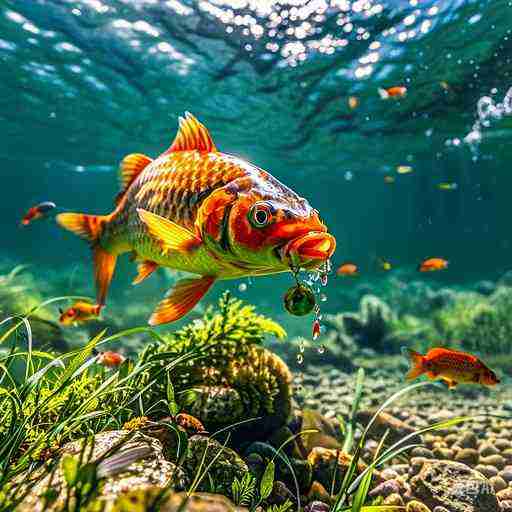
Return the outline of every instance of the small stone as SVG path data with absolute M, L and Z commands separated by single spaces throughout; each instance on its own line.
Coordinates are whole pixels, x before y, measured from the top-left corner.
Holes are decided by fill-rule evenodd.
M 394 469 L 390 468 L 386 468 L 381 472 L 381 476 L 383 480 L 389 480 L 396 479 L 399 475 Z
M 498 449 L 490 443 L 486 442 L 484 442 L 479 446 L 478 450 L 480 454 L 482 457 L 486 457 L 492 455 L 498 454 L 500 453 Z
M 400 493 L 401 487 L 400 483 L 396 480 L 388 480 L 383 482 L 369 492 L 369 495 L 373 497 L 379 496 L 386 497 L 392 494 L 396 494 Z
M 433 510 L 433 512 L 450 512 L 449 510 L 442 506 L 436 506 Z
M 314 501 L 310 503 L 305 507 L 304 512 L 329 512 L 330 508 L 331 507 L 327 504 L 323 502 L 319 501 Z
M 403 506 L 404 504 L 403 498 L 399 495 L 399 494 L 395 493 L 390 495 L 383 500 L 383 505 Z
M 502 471 L 499 472 L 499 474 L 505 481 L 510 482 L 512 481 L 512 466 L 505 466 Z
M 434 458 L 432 451 L 427 448 L 423 447 L 415 447 L 411 452 L 411 456 L 414 457 L 422 457 L 430 459 Z
M 486 457 L 480 457 L 480 463 L 493 466 L 499 470 L 504 468 L 506 464 L 506 462 L 505 458 L 500 455 L 496 454 L 494 455 L 490 455 Z
M 454 452 L 452 449 L 441 447 L 437 447 L 433 449 L 433 454 L 436 458 L 444 460 L 452 460 L 454 457 Z
M 408 502 L 406 508 L 406 512 L 431 512 L 430 508 L 424 504 L 416 500 L 411 500 L 413 501 Z
M 495 476 L 490 478 L 490 482 L 496 492 L 500 491 L 506 488 L 507 488 L 507 483 L 502 477 L 498 476 Z
M 473 468 L 484 476 L 488 478 L 490 478 L 494 476 L 497 476 L 498 472 L 498 470 L 493 466 L 479 464 Z
M 475 449 L 477 446 L 477 441 L 478 441 L 476 436 L 473 432 L 469 431 L 465 431 L 457 442 L 458 445 L 463 448 L 468 448 Z
M 472 448 L 462 448 L 455 457 L 455 461 L 464 463 L 470 466 L 474 466 L 478 463 L 479 459 L 479 455 L 477 450 Z
M 497 449 L 501 451 L 506 449 L 508 448 L 512 448 L 512 442 L 509 440 L 500 438 L 495 441 L 494 445 Z
M 512 501 L 512 487 L 508 487 L 498 492 L 497 491 L 497 495 L 501 502 L 503 500 L 508 500 Z

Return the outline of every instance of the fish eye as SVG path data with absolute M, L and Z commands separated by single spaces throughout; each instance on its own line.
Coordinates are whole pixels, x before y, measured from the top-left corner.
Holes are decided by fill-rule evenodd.
M 75 310 L 72 308 L 67 311 L 67 316 L 69 317 L 73 317 L 75 314 Z
M 272 209 L 269 204 L 264 202 L 260 202 L 253 205 L 249 212 L 249 220 L 253 226 L 257 228 L 261 228 L 267 226 L 271 222 L 272 218 Z

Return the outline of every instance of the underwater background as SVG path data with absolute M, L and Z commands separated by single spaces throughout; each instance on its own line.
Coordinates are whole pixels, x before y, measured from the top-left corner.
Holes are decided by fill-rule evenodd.
M 0 321 L 30 314 L 31 330 L 0 331 L 0 369 L 9 375 L 12 354 L 29 346 L 59 354 L 77 350 L 80 358 L 54 382 L 45 384 L 43 396 L 58 396 L 34 421 L 38 400 L 20 391 L 17 412 L 31 421 L 16 431 L 18 452 L 0 454 L 0 512 L 12 510 L 16 502 L 5 490 L 30 464 L 50 461 L 56 447 L 93 433 L 101 436 L 115 427 L 137 432 L 163 416 L 160 401 L 169 402 L 165 413 L 175 419 L 174 404 L 202 421 L 210 433 L 256 416 L 263 418 L 253 430 L 243 428 L 225 443 L 234 450 L 206 485 L 194 478 L 204 437 L 188 452 L 178 489 L 213 491 L 252 511 L 283 512 L 292 508 L 312 512 L 341 511 L 357 502 L 357 482 L 343 476 L 378 458 L 380 435 L 393 442 L 410 436 L 412 458 L 399 453 L 381 463 L 359 504 L 389 505 L 408 512 L 502 512 L 512 509 L 512 457 L 510 372 L 512 368 L 512 245 L 511 208 L 512 172 L 512 2 L 508 0 L 182 0 L 5 0 L 0 3 L 0 165 L 2 181 L 0 261 Z M 99 319 L 73 328 L 59 325 L 59 308 L 72 305 L 64 296 L 94 296 L 92 260 L 88 245 L 57 226 L 52 215 L 23 227 L 19 222 L 30 207 L 47 200 L 57 203 L 56 212 L 109 213 L 119 192 L 118 168 L 123 156 L 135 152 L 157 157 L 169 147 L 186 110 L 207 126 L 217 147 L 265 169 L 312 204 L 338 242 L 327 284 L 311 282 L 319 300 L 322 333 L 312 340 L 313 315 L 293 318 L 283 307 L 283 295 L 295 282 L 290 273 L 219 283 L 188 317 L 147 334 L 147 318 L 179 275 L 165 268 L 134 288 L 135 265 L 126 257 L 120 259 L 107 306 Z M 403 347 L 425 352 L 433 346 L 445 346 L 481 356 L 501 377 L 498 388 L 463 386 L 457 390 L 413 388 L 412 406 L 397 404 L 374 420 L 375 410 L 404 385 L 408 366 Z M 99 403 L 115 421 L 90 419 L 50 435 L 45 426 L 66 417 L 67 405 L 94 397 L 106 373 L 88 375 L 92 351 L 107 329 L 109 347 L 139 362 L 122 367 L 138 395 L 116 393 L 75 414 L 95 414 Z M 285 488 L 263 490 L 274 451 L 302 429 L 319 429 L 315 440 L 291 442 L 286 450 L 299 483 L 282 466 L 274 470 Z M 182 370 L 182 360 L 171 363 L 175 393 L 152 364 L 170 355 L 208 349 L 213 342 L 212 364 Z M 175 449 L 157 434 L 164 448 L 156 450 L 158 465 L 177 464 Z M 418 272 L 418 265 L 429 256 L 448 260 L 448 267 L 438 272 Z M 5 413 L 0 446 L 12 444 L 16 413 Z M 40 495 L 25 497 L 20 510 L 48 510 Z M 346 261 L 358 265 L 357 276 L 336 276 L 336 269 Z M 15 363 L 11 373 L 35 382 L 27 366 Z M 188 387 L 202 388 L 204 401 L 187 402 Z M 495 413 L 465 428 L 460 417 Z M 417 442 L 416 432 L 434 423 L 438 431 Z M 7 377 L 0 372 L 0 398 L 10 394 Z M 385 99 L 382 90 L 403 86 L 407 92 Z M 379 435 L 369 440 L 363 426 L 374 422 Z M 63 476 L 76 493 L 81 480 Z M 53 510 L 76 510 L 58 500 Z M 191 442 L 197 432 L 179 424 Z M 253 489 L 250 499 L 239 498 L 245 486 Z M 253 484 L 241 482 L 250 468 Z M 440 490 L 430 484 L 432 476 L 441 480 Z M 111 512 L 130 510 L 117 503 Z M 117 435 L 98 451 L 109 450 Z M 70 380 L 81 368 L 80 382 Z M 453 460 L 465 465 L 445 468 Z M 230 487 L 235 479 L 243 489 Z

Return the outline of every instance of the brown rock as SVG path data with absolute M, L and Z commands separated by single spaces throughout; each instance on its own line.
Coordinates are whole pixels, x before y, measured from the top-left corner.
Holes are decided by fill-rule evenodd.
M 487 479 L 476 471 L 461 463 L 449 461 L 430 460 L 424 462 L 419 473 L 410 480 L 413 495 L 420 501 L 430 507 L 443 506 L 452 512 L 499 512 L 499 504 L 494 490 Z
M 172 495 L 160 508 L 161 512 L 247 512 L 248 508 L 235 506 L 229 499 L 224 496 L 219 494 L 203 493 L 196 493 L 187 498 L 187 493 L 178 493 Z M 182 505 L 186 499 L 186 505 Z
M 430 508 L 424 504 L 416 500 L 411 500 L 413 501 L 408 502 L 406 508 L 406 512 L 431 512 Z
M 462 448 L 455 457 L 455 461 L 464 463 L 470 466 L 474 466 L 478 463 L 479 459 L 479 455 L 477 450 L 472 448 Z
M 508 484 L 507 483 L 504 479 L 499 476 L 494 476 L 489 479 L 489 481 L 493 487 L 496 492 L 500 491 L 506 488 Z
M 404 504 L 403 498 L 400 495 L 395 493 L 390 495 L 383 500 L 383 505 L 403 506 Z
M 480 463 L 482 464 L 489 465 L 493 466 L 499 470 L 504 468 L 506 464 L 506 459 L 500 455 L 496 454 L 494 455 L 490 455 L 486 457 L 480 457 Z

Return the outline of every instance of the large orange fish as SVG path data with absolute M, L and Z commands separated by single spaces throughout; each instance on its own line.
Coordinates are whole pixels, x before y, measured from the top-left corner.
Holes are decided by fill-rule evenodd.
M 175 321 L 189 312 L 209 290 L 216 280 L 277 273 L 301 268 L 314 269 L 322 265 L 334 252 L 335 240 L 310 204 L 265 171 L 237 157 L 217 151 L 207 128 L 188 112 L 180 121 L 178 134 L 169 149 L 154 160 L 142 154 L 129 154 L 120 164 L 122 191 L 118 196 L 115 210 L 107 215 L 88 215 L 76 213 L 63 213 L 56 218 L 59 224 L 89 241 L 92 245 L 98 304 L 104 304 L 118 256 L 129 251 L 139 263 L 138 274 L 134 282 L 139 284 L 161 265 L 201 276 L 179 281 L 158 306 L 148 322 L 152 325 Z
M 411 368 L 409 372 L 406 376 L 407 380 L 412 380 L 423 374 L 432 380 L 439 379 L 443 380 L 451 388 L 455 387 L 458 383 L 471 383 L 480 384 L 486 386 L 494 386 L 500 382 L 495 373 L 491 370 L 481 361 L 475 356 L 464 352 L 443 348 L 431 348 L 425 356 L 412 350 L 407 350 L 409 356 L 411 361 Z

